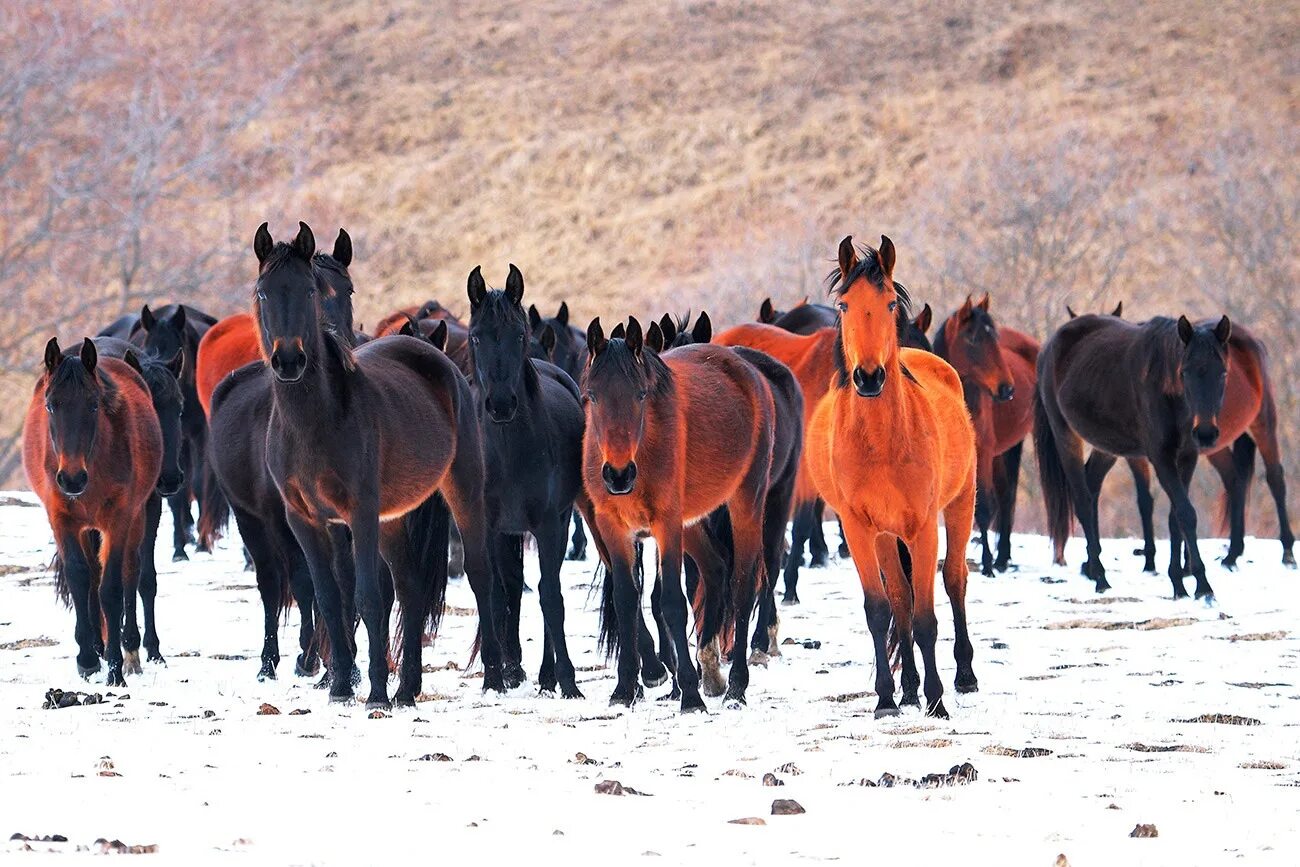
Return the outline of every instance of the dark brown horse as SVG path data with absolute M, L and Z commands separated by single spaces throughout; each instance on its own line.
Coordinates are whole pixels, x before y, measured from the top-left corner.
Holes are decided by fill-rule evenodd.
M 124 669 L 139 672 L 139 634 L 122 628 L 126 600 L 131 600 L 131 624 L 139 574 L 138 554 L 145 534 L 147 503 L 157 488 L 162 456 L 162 436 L 148 389 L 139 372 L 124 360 L 98 357 L 94 342 L 86 339 L 77 357 L 65 358 L 53 337 L 46 346 L 44 371 L 33 392 L 25 420 L 23 442 L 24 469 L 31 485 L 45 507 L 57 548 L 56 578 L 62 596 L 76 608 L 77 671 L 85 678 L 100 669 L 97 648 L 103 647 L 108 664 L 107 685 L 125 686 Z M 103 614 L 103 634 L 97 618 L 92 617 L 91 594 L 97 594 Z
M 392 573 L 392 591 L 401 605 L 401 660 L 396 702 L 413 706 L 421 684 L 420 643 L 426 620 L 439 617 L 446 576 L 446 551 L 437 537 L 448 506 L 465 539 L 467 573 L 479 606 L 485 689 L 503 689 L 500 651 L 491 616 L 491 582 L 484 535 L 484 463 L 469 383 L 450 360 L 424 341 L 402 335 L 373 340 L 353 352 L 346 339 L 322 326 L 321 296 L 330 290 L 311 266 L 316 243 L 309 227 L 302 223 L 294 242 L 276 244 L 263 223 L 253 242 L 260 267 L 253 310 L 272 375 L 273 406 L 267 433 L 267 465 L 285 503 L 287 520 L 306 558 L 318 604 L 330 635 L 332 700 L 350 700 L 352 651 L 341 596 L 332 565 L 334 552 L 330 525 L 343 524 L 351 530 L 357 608 L 369 636 L 370 706 L 388 707 L 388 591 L 380 571 L 380 555 Z
M 1023 443 L 1032 431 L 1038 342 L 1022 332 L 998 326 L 989 313 L 989 295 L 975 303 L 969 296 L 959 310 L 939 327 L 933 349 L 959 372 L 966 401 L 975 428 L 978 461 L 976 522 L 981 536 L 983 575 L 1006 570 L 1010 561 L 1011 543 Z M 997 559 L 993 557 L 988 538 L 989 526 L 995 520 L 999 534 Z
M 1109 588 L 1101 561 L 1097 503 L 1101 482 L 1118 457 L 1149 459 L 1172 505 L 1170 517 L 1171 555 L 1169 574 L 1176 599 L 1186 596 L 1182 547 L 1185 539 L 1198 599 L 1214 597 L 1197 544 L 1197 514 L 1187 492 L 1199 451 L 1213 449 L 1220 443 L 1220 420 L 1230 363 L 1229 342 L 1233 326 L 1225 315 L 1213 325 L 1194 325 L 1187 319 L 1158 318 L 1136 325 L 1111 316 L 1083 315 L 1064 324 L 1045 344 L 1039 358 L 1034 427 L 1035 446 L 1051 534 L 1059 559 L 1071 525 L 1071 503 L 1087 537 L 1087 561 L 1082 569 L 1101 592 Z M 1084 443 L 1093 449 L 1085 464 Z

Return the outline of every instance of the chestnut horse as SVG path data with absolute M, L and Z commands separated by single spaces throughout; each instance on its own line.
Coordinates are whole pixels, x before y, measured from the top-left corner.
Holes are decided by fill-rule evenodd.
M 460 325 L 464 324 L 458 317 L 436 300 L 430 299 L 422 304 L 405 307 L 391 312 L 379 320 L 372 335 L 376 338 L 401 333 L 402 328 L 408 319 L 421 322 L 427 319 L 444 320 Z
M 1213 595 L 1197 545 L 1197 514 L 1187 492 L 1199 452 L 1220 448 L 1220 421 L 1230 364 L 1229 342 L 1233 326 L 1225 315 L 1213 325 L 1160 317 L 1135 325 L 1113 316 L 1084 315 L 1067 322 L 1044 344 L 1038 366 L 1034 430 L 1035 446 L 1049 528 L 1059 563 L 1071 529 L 1071 505 L 1087 537 L 1087 557 L 1082 574 L 1094 580 L 1098 593 L 1110 588 L 1100 558 L 1098 499 L 1102 479 L 1119 457 L 1149 459 L 1170 499 L 1170 576 L 1175 598 L 1187 597 L 1182 577 L 1189 570 L 1196 578 L 1196 598 L 1211 600 Z M 1187 544 L 1190 569 L 1184 569 L 1183 539 Z M 1084 444 L 1092 446 L 1092 453 L 1084 461 Z
M 977 303 L 968 296 L 961 308 L 943 323 L 936 334 L 933 350 L 959 372 L 976 435 L 977 457 L 977 494 L 976 521 L 980 530 L 983 574 L 989 576 L 1008 569 L 1023 443 L 1032 430 L 1038 342 L 1024 333 L 997 325 L 990 314 L 988 293 Z M 990 522 L 996 520 L 999 535 L 997 559 L 993 558 L 988 539 Z
M 212 394 L 223 378 L 244 365 L 262 359 L 256 323 L 251 313 L 241 312 L 221 320 L 211 327 L 200 341 L 196 355 L 195 374 L 197 396 L 205 415 L 210 417 Z M 353 284 L 348 271 L 354 254 L 349 234 L 341 227 L 331 253 L 317 252 L 314 261 L 333 290 L 331 297 L 322 300 L 323 309 L 335 328 L 346 334 L 355 334 L 352 308 Z
M 773 451 L 773 403 L 767 384 L 754 367 L 729 350 L 711 345 L 685 346 L 661 357 L 645 344 L 640 322 L 630 318 L 624 337 L 606 338 L 598 318 L 586 332 L 590 359 L 582 384 L 586 407 L 583 472 L 589 504 L 584 506 L 613 577 L 605 585 L 605 617 L 601 631 L 618 653 L 618 681 L 610 703 L 631 706 L 639 697 L 639 587 L 633 571 L 635 541 L 648 534 L 656 538 L 663 612 L 671 641 L 666 649 L 681 695 L 681 712 L 704 711 L 697 672 L 690 659 L 686 633 L 687 601 L 681 584 L 684 534 L 704 532 L 696 523 L 725 503 L 730 513 L 735 554 L 731 578 L 737 640 L 733 646 L 726 702 L 744 704 L 749 675 L 744 637 L 757 590 L 764 578 L 763 515 Z
M 253 310 L 264 355 L 272 372 L 272 409 L 267 432 L 267 465 L 285 503 L 287 520 L 306 558 L 316 598 L 331 639 L 331 700 L 351 700 L 350 674 L 353 655 L 340 591 L 331 562 L 335 555 L 330 526 L 343 523 L 351 531 L 356 603 L 369 638 L 370 707 L 388 707 L 388 591 L 380 572 L 380 554 L 392 573 L 392 589 L 401 605 L 400 678 L 395 698 L 399 704 L 414 705 L 421 679 L 420 644 L 426 621 L 439 617 L 446 576 L 446 551 L 437 538 L 448 506 L 464 537 L 468 576 L 478 604 L 486 689 L 502 690 L 501 656 L 491 618 L 491 585 L 484 534 L 484 462 L 469 384 L 451 361 L 423 340 L 401 335 L 372 340 L 353 352 L 346 338 L 323 326 L 322 297 L 332 291 L 313 266 L 315 239 L 305 222 L 292 243 L 275 244 L 264 222 L 253 239 L 259 267 Z
M 912 555 L 913 568 L 911 617 L 894 618 L 906 668 L 914 634 L 925 665 L 926 714 L 946 718 L 935 655 L 937 624 L 934 609 L 934 584 L 938 558 L 939 516 L 943 515 L 947 540 L 943 573 L 954 616 L 958 693 L 979 688 L 972 666 L 973 650 L 966 627 L 965 592 L 967 573 L 965 553 L 975 510 L 976 460 L 974 435 L 957 372 L 935 355 L 899 346 L 896 310 L 909 302 L 892 279 L 896 252 L 889 238 L 882 236 L 880 249 L 863 248 L 861 257 L 848 236 L 839 245 L 839 271 L 832 288 L 840 315 L 834 385 L 814 410 L 805 449 L 815 485 L 842 519 L 864 594 L 866 618 L 875 645 L 877 717 L 898 713 L 887 647 L 891 618 L 891 596 L 898 597 L 907 580 L 897 559 L 897 540 L 905 543 Z M 915 687 L 904 680 L 903 703 L 916 702 Z
M 45 370 L 34 389 L 24 423 L 23 460 L 29 482 L 45 507 L 57 548 L 56 580 L 61 594 L 76 610 L 77 670 L 84 678 L 100 669 L 97 648 L 102 642 L 108 664 L 107 685 L 125 686 L 124 666 L 133 673 L 139 673 L 139 633 L 122 627 L 125 602 L 134 603 L 139 575 L 139 552 L 145 534 L 147 505 L 158 484 L 163 451 L 161 431 L 147 386 L 137 371 L 123 359 L 99 358 L 94 342 L 86 338 L 77 357 L 65 358 L 53 337 L 45 348 Z M 97 592 L 105 629 L 92 615 L 91 596 Z M 156 647 L 149 649 L 151 659 L 159 658 Z

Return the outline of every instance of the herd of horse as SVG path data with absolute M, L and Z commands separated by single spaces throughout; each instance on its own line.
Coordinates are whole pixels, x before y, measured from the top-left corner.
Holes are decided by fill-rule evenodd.
M 840 520 L 841 554 L 857 566 L 874 653 L 878 717 L 910 704 L 946 717 L 936 654 L 935 584 L 940 573 L 953 611 L 958 692 L 978 690 L 966 615 L 967 543 L 977 525 L 985 576 L 1008 569 L 1024 441 L 1032 435 L 1057 563 L 1076 517 L 1088 541 L 1083 574 L 1104 591 L 1097 504 L 1102 479 L 1121 456 L 1133 469 L 1145 538 L 1144 566 L 1154 572 L 1151 470 L 1171 501 L 1169 579 L 1178 598 L 1190 573 L 1197 598 L 1212 598 L 1187 485 L 1202 453 L 1222 477 L 1231 536 L 1225 566 L 1242 555 L 1247 490 L 1258 449 L 1278 512 L 1284 563 L 1295 565 L 1265 348 L 1245 329 L 1228 321 L 1157 318 L 1136 324 L 1112 314 L 1071 316 L 1045 343 L 995 323 L 988 296 L 969 298 L 933 331 L 929 304 L 913 317 L 910 292 L 894 278 L 896 250 L 887 236 L 876 249 L 843 239 L 829 283 L 831 305 L 805 302 L 784 312 L 763 301 L 757 320 L 716 332 L 708 315 L 574 327 L 566 304 L 551 318 L 524 304 L 524 275 L 511 264 L 502 290 L 489 288 L 478 267 L 468 275 L 466 322 L 436 301 L 394 311 L 367 334 L 353 322 L 352 243 L 344 230 L 325 253 L 305 223 L 291 241 L 275 242 L 264 223 L 253 238 L 258 271 L 250 310 L 217 320 L 183 303 L 141 310 L 66 349 L 51 338 L 25 420 L 24 465 L 54 532 L 56 586 L 76 612 L 77 671 L 87 678 L 106 660 L 110 687 L 141 671 L 137 595 L 143 602 L 146 657 L 162 662 L 155 620 L 155 541 L 164 498 L 174 515 L 174 558 L 211 548 L 233 516 L 264 606 L 260 679 L 277 677 L 280 615 L 294 602 L 302 614 L 295 674 L 317 675 L 333 700 L 353 699 L 359 622 L 366 629 L 370 709 L 414 704 L 420 692 L 422 639 L 439 622 L 449 576 L 463 572 L 476 598 L 485 689 L 503 691 L 525 682 L 520 640 L 526 536 L 536 540 L 544 631 L 539 688 L 581 697 L 565 635 L 561 563 L 587 557 L 588 534 L 601 563 L 601 643 L 618 664 L 611 704 L 631 705 L 665 682 L 684 713 L 705 709 L 705 695 L 744 705 L 751 666 L 779 655 L 776 583 L 784 571 L 784 602 L 794 604 L 806 546 L 814 568 L 830 556 L 821 521 L 827 505 Z M 656 543 L 650 626 L 645 617 L 643 539 Z

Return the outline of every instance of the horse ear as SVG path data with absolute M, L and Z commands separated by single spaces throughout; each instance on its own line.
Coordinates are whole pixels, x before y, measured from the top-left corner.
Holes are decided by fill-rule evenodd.
M 606 348 L 607 342 L 602 329 L 599 317 L 595 317 L 589 325 L 587 331 L 587 345 L 590 358 L 593 359 Z
M 638 320 L 634 317 L 629 317 L 625 338 L 627 346 L 638 359 L 642 354 L 644 343 L 644 338 L 642 328 Z
M 487 288 L 481 273 L 481 266 L 477 266 L 470 272 L 467 283 L 467 294 L 473 310 L 476 310 L 481 304 L 486 296 Z
M 676 339 L 677 335 L 676 326 L 671 317 L 665 313 L 658 322 L 661 334 L 663 347 L 671 347 Z
M 305 222 L 299 221 L 300 228 L 299 232 L 292 243 L 294 250 L 303 258 L 309 260 L 315 255 L 316 249 L 316 243 L 311 229 Z
M 180 379 L 185 367 L 185 355 L 184 351 L 178 351 L 164 364 L 177 380 Z
M 58 343 L 57 337 L 51 337 L 46 345 L 44 355 L 44 362 L 47 372 L 52 374 L 56 371 L 62 360 L 62 353 Z
M 959 321 L 965 321 L 971 317 L 973 310 L 973 305 L 971 296 L 969 294 L 958 312 Z
M 712 334 L 712 329 L 711 320 L 706 311 L 702 311 L 695 323 L 692 330 L 692 337 L 695 343 L 707 343 L 711 342 Z
M 1123 312 L 1123 302 L 1119 301 L 1113 311 L 1111 315 L 1117 318 L 1122 318 Z
M 775 320 L 775 311 L 770 296 L 761 303 L 758 319 L 759 323 L 770 324 Z
M 566 301 L 562 301 L 556 315 L 555 319 L 559 322 L 561 326 L 567 327 L 569 323 L 570 315 L 569 309 Z
M 620 322 L 613 329 L 610 335 L 610 339 L 626 339 L 626 329 L 624 323 Z
M 140 319 L 142 327 L 147 331 L 152 331 L 156 324 L 156 318 L 147 303 L 141 308 Z
M 88 372 L 93 372 L 97 364 L 97 350 L 95 345 L 91 339 L 88 337 L 83 339 L 80 354 L 81 362 Z
M 849 275 L 858 263 L 857 253 L 852 242 L 852 236 L 848 235 L 839 243 L 838 258 L 842 281 L 847 281 Z M 841 288 L 848 289 L 847 284 Z
M 1177 324 L 1179 337 L 1184 344 L 1190 343 L 1194 334 L 1194 327 L 1184 314 L 1179 319 Z
M 340 228 L 333 247 L 332 257 L 341 265 L 345 268 L 349 267 L 353 256 L 353 249 L 351 240 L 349 235 L 344 228 Z
M 260 265 L 265 263 L 273 250 L 274 246 L 274 242 L 268 228 L 268 222 L 263 222 L 256 231 L 254 241 L 254 251 L 258 259 Z
M 170 318 L 172 324 L 178 331 L 184 331 L 186 326 L 187 318 L 186 309 L 183 304 L 177 304 L 176 310 Z
M 552 326 L 548 323 L 542 326 L 539 338 L 539 342 L 546 354 L 548 359 L 553 358 L 554 351 L 556 346 L 556 335 Z
M 878 256 L 882 269 L 886 277 L 892 278 L 896 257 L 896 253 L 894 245 L 892 241 L 888 236 L 882 235 Z
M 1066 310 L 1068 315 L 1070 319 L 1075 319 L 1078 315 L 1067 303 Z
M 512 262 L 509 266 L 509 271 L 506 283 L 505 290 L 508 297 L 514 305 L 520 305 L 524 292 L 524 282 L 522 273 Z
M 1231 323 L 1227 315 L 1223 315 L 1214 330 L 1215 335 L 1221 344 L 1226 346 L 1231 336 Z
M 986 292 L 983 297 L 976 306 L 985 312 L 988 312 L 990 303 L 990 298 L 989 293 Z
M 662 352 L 664 348 L 664 334 L 658 322 L 652 321 L 649 326 L 645 338 L 645 344 L 656 353 Z
M 139 360 L 133 349 L 129 349 L 124 352 L 123 360 L 126 364 L 134 369 L 138 373 L 143 377 L 143 369 Z
M 439 320 L 429 337 L 430 342 L 433 346 L 441 351 L 445 352 L 448 340 L 448 326 L 446 320 Z
M 542 323 L 542 318 L 534 303 L 530 304 L 527 312 L 530 330 L 536 331 L 540 330 Z
M 933 312 L 930 305 L 926 303 L 921 312 L 915 319 L 913 323 L 920 333 L 925 334 L 929 329 L 932 323 Z
M 410 336 L 418 336 L 418 331 L 414 320 L 409 314 L 405 314 L 405 320 L 397 332 L 401 335 Z

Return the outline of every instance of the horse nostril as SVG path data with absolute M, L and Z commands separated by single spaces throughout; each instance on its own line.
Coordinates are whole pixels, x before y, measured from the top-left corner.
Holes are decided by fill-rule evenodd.
M 880 396 L 885 380 L 885 371 L 884 367 L 878 367 L 869 374 L 860 367 L 855 367 L 852 376 L 853 383 L 856 391 L 860 396 L 869 397 Z
M 602 478 L 608 491 L 613 494 L 626 494 L 632 491 L 637 475 L 637 468 L 635 462 L 631 462 L 622 469 L 616 469 L 606 461 L 602 468 Z

